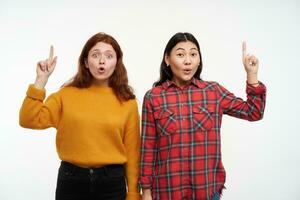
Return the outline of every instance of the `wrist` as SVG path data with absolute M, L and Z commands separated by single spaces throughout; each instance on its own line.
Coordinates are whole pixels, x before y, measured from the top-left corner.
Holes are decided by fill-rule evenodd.
M 249 80 L 251 81 L 247 80 L 247 84 L 250 85 L 254 85 L 259 84 L 259 81 L 257 80 Z
M 43 89 L 45 86 L 48 80 L 48 77 L 38 76 L 37 76 L 35 81 L 34 86 L 39 89 Z
M 142 188 L 142 194 L 149 195 L 147 194 L 151 194 L 151 189 L 149 188 Z
M 259 81 L 255 82 L 250 82 L 246 81 L 247 85 L 249 85 L 253 87 L 257 87 L 261 84 L 260 83 Z
M 251 84 L 258 83 L 258 79 L 257 74 L 247 74 L 247 83 L 251 85 Z

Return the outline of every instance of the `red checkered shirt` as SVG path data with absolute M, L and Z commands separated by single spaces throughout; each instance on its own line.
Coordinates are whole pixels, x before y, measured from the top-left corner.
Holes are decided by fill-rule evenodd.
M 251 121 L 254 121 L 262 119 L 264 111 L 266 96 L 266 87 L 260 82 L 258 87 L 247 85 L 246 91 L 247 95 L 247 102 L 237 97 L 216 82 L 210 82 L 194 79 L 190 83 L 183 88 L 179 88 L 172 81 L 166 81 L 162 85 L 153 88 L 145 94 L 142 111 L 142 139 L 141 162 L 141 171 L 140 184 L 142 188 L 151 188 L 153 199 L 162 200 L 209 200 L 215 192 L 221 192 L 224 187 L 225 179 L 225 171 L 221 159 L 221 152 L 220 131 L 223 113 L 239 118 Z

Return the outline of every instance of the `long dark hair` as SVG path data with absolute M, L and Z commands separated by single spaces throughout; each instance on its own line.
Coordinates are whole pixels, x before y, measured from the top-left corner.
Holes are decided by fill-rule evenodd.
M 113 90 L 115 94 L 120 101 L 126 101 L 130 99 L 135 99 L 132 88 L 128 85 L 128 81 L 127 72 L 122 60 L 123 58 L 123 53 L 117 41 L 111 36 L 102 32 L 101 32 L 92 36 L 86 43 L 83 48 L 79 58 L 78 65 L 78 71 L 74 77 L 68 82 L 63 85 L 63 87 L 72 86 L 80 88 L 86 88 L 92 85 L 94 79 L 88 68 L 85 67 L 85 62 L 87 59 L 89 51 L 99 42 L 103 42 L 111 45 L 115 51 L 117 56 L 117 61 L 115 69 L 113 73 L 109 79 L 109 85 Z
M 162 61 L 160 67 L 160 76 L 159 80 L 154 83 L 153 86 L 158 86 L 160 85 L 167 80 L 171 80 L 173 76 L 173 74 L 170 67 L 168 66 L 167 65 L 165 61 L 165 56 L 170 56 L 170 54 L 172 50 L 177 44 L 181 42 L 185 42 L 189 41 L 195 44 L 197 47 L 200 59 L 200 63 L 193 77 L 197 79 L 201 80 L 200 76 L 202 69 L 202 58 L 199 44 L 197 40 L 191 33 L 183 32 L 178 32 L 169 40 L 165 48 Z

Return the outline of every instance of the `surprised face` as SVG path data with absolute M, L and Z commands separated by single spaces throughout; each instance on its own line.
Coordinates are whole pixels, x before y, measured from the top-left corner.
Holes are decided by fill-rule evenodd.
M 115 69 L 117 61 L 117 56 L 115 51 L 111 45 L 103 42 L 99 42 L 89 51 L 88 56 L 86 63 L 86 67 L 88 68 L 94 79 L 94 84 L 102 86 L 108 86 L 109 79 L 113 73 Z
M 173 74 L 173 78 L 172 80 L 180 87 L 184 86 L 185 85 L 190 82 L 196 72 L 201 61 L 200 60 L 199 50 L 195 44 L 189 41 L 186 42 L 179 42 L 176 46 L 175 45 L 171 51 L 170 55 L 166 55 L 165 57 L 165 61 L 167 65 L 169 65 Z

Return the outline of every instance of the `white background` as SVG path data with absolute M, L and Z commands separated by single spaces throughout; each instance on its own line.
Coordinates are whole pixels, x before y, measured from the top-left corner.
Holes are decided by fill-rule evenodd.
M 128 73 L 130 83 L 135 89 L 141 109 L 143 95 L 158 78 L 160 64 L 164 48 L 168 40 L 177 32 L 192 32 L 200 43 L 204 64 L 202 78 L 217 81 L 238 96 L 245 98 L 245 74 L 241 60 L 241 45 L 243 40 L 247 41 L 249 52 L 255 54 L 260 60 L 259 79 L 266 84 L 268 91 L 264 120 L 257 122 L 248 122 L 226 116 L 223 117 L 222 138 L 222 149 L 224 166 L 227 172 L 226 188 L 223 200 L 261 200 L 270 199 L 275 200 L 300 199 L 300 155 L 299 142 L 300 138 L 298 125 L 299 121 L 299 85 L 300 63 L 299 59 L 300 31 L 300 4 L 298 0 L 274 1 L 261 0 L 243 1 L 234 0 L 220 1 L 207 1 L 195 0 L 177 1 L 173 0 L 161 1 L 105 1 L 101 0 L 89 1 L 55 1 L 29 1 L 0 0 L 0 73 L 1 77 L 0 120 L 0 200 L 54 200 L 56 180 L 59 163 L 55 147 L 55 129 L 38 131 L 21 128 L 18 123 L 18 113 L 29 83 L 34 83 L 36 62 L 47 57 L 50 45 L 54 45 L 55 53 L 58 57 L 58 64 L 46 87 L 48 94 L 57 91 L 61 85 L 75 74 L 77 67 L 77 61 L 82 48 L 87 39 L 97 32 L 105 32 L 115 37 L 120 44 L 124 53 L 124 60 Z

